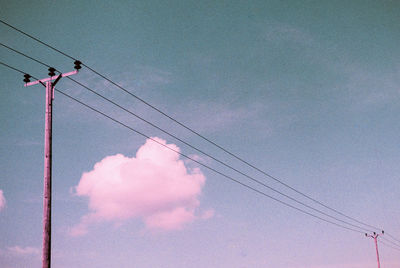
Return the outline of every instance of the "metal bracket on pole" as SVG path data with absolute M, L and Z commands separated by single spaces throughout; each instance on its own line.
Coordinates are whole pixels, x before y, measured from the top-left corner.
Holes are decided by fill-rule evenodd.
M 76 70 L 71 72 L 70 72 L 54 76 L 46 78 L 39 80 L 34 81 L 27 83 L 24 85 L 25 87 L 35 85 L 39 83 L 44 83 L 49 81 L 56 80 L 60 77 L 65 77 L 79 73 L 78 72 L 78 70 Z
M 60 74 L 52 84 L 53 87 L 55 87 L 55 86 L 61 78 L 62 76 L 62 74 Z
M 378 268 L 380 268 L 380 261 L 379 256 L 378 245 L 377 241 L 379 236 L 384 234 L 384 233 L 383 229 L 381 234 L 378 234 L 375 232 L 374 231 L 372 235 L 370 235 L 366 233 L 365 234 L 366 237 L 370 237 L 374 239 L 375 246 L 376 248 L 376 252 L 377 258 Z

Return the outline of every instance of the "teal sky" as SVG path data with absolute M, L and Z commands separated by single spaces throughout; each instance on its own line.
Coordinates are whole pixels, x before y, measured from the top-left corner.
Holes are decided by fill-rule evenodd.
M 400 135 L 400 26 L 400 2 L 394 1 L 71 1 L 0 1 L 0 18 L 24 31 L 79 59 L 165 112 L 258 167 L 301 191 L 346 214 L 383 229 L 400 239 Z M 237 185 L 198 165 L 184 161 L 189 170 L 198 166 L 206 179 L 198 200 L 197 215 L 214 210 L 212 218 L 200 217 L 177 230 L 149 230 L 141 217 L 104 221 L 89 225 L 87 234 L 73 237 L 70 232 L 90 210 L 88 198 L 73 193 L 83 174 L 107 156 L 121 154 L 133 158 L 146 140 L 56 93 L 54 106 L 53 141 L 53 267 L 141 267 L 181 268 L 190 267 L 246 268 L 263 267 L 286 268 L 376 268 L 376 258 L 373 240 L 307 216 Z M 39 267 L 41 258 L 44 118 L 44 89 L 39 86 L 23 88 L 22 75 L 0 65 L 0 186 L 7 204 L 0 211 L 0 266 L 6 268 Z M 172 122 L 83 68 L 74 78 L 194 145 L 250 175 L 311 205 L 308 201 L 268 179 Z M 185 155 L 198 155 L 203 162 L 257 188 L 261 188 L 186 146 L 110 105 L 68 80 L 62 78 L 57 87 L 152 137 L 159 137 L 179 147 Z M 71 60 L 0 24 L 1 42 L 66 72 L 74 68 Z M 47 69 L 0 46 L 0 60 L 40 78 L 47 76 Z M 382 268 L 398 267 L 400 263 L 400 252 L 379 244 Z

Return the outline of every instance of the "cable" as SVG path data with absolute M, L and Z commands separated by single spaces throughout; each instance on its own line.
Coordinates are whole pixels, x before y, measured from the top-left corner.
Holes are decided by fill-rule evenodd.
M 390 243 L 395 246 L 399 247 L 400 250 L 400 244 L 399 244 L 396 242 L 394 242 L 388 239 L 383 236 L 380 236 L 380 238 Z
M 343 223 L 368 232 L 374 232 L 359 226 L 337 218 L 320 210 L 306 204 L 280 191 L 275 189 L 264 183 L 254 178 L 235 168 L 216 158 L 192 145 L 176 136 L 145 119 L 122 106 L 109 99 L 85 85 L 69 77 L 67 78 L 101 98 L 116 106 L 124 111 L 141 120 L 171 137 L 181 142 L 191 148 L 197 151 L 230 169 L 261 185 L 266 188 L 287 198 L 297 203 L 317 212 L 330 218 Z M 11 50 L 32 60 L 45 66 L 51 66 L 41 61 L 27 55 L 17 50 L 5 45 L 0 43 L 3 46 Z
M 90 67 L 83 63 L 82 63 L 85 67 L 125 92 L 143 103 L 166 117 L 199 137 L 213 145 L 236 159 L 259 172 L 275 181 L 308 199 L 326 208 L 337 213 L 344 217 L 345 217 L 365 226 L 378 230 L 382 229 L 365 223 L 349 216 L 335 209 L 330 207 L 315 199 L 305 194 L 294 188 L 282 181 L 262 170 L 245 160 L 229 151 L 196 131 L 177 120 L 167 114 L 146 101 L 134 94 L 124 88 L 103 75 L 96 71 Z
M 73 60 L 77 60 L 76 59 L 61 51 L 57 49 L 56 48 L 49 45 L 44 42 L 43 42 L 37 38 L 36 38 L 21 30 L 15 27 L 10 24 L 9 24 L 3 20 L 0 19 L 0 22 L 7 26 L 24 35 L 27 36 L 32 39 L 59 53 Z
M 196 163 L 234 182 L 255 192 L 271 199 L 284 205 L 321 220 L 332 224 L 345 229 L 359 233 L 364 233 L 359 231 L 336 223 L 325 219 L 318 216 L 296 207 L 290 204 L 280 200 L 263 192 L 240 181 L 219 171 L 188 156 L 160 142 L 141 132 L 136 130 L 131 127 L 92 107 L 65 93 L 57 89 L 54 89 L 59 93 L 69 98 L 90 109 L 95 112 L 96 112 L 128 129 L 144 137 L 151 140 L 168 149 Z
M 346 218 L 363 225 L 376 230 L 381 230 L 381 228 L 376 227 L 372 225 L 365 223 L 347 215 L 315 199 L 308 195 L 303 193 L 277 178 L 258 168 L 254 165 L 245 160 L 231 152 L 189 127 L 174 118 L 156 107 L 143 99 L 134 94 L 92 68 L 84 63 L 81 64 L 91 71 L 104 79 L 125 92 L 161 114 L 174 122 L 184 128 L 206 141 L 228 154 L 241 162 L 254 169 L 273 180 L 297 193 L 310 200 Z M 0 19 L 0 22 L 24 35 L 57 52 L 73 60 L 77 59 L 42 41 L 15 27 Z
M 143 103 L 161 114 L 194 134 L 218 148 L 241 162 L 254 169 L 273 180 L 297 193 L 306 198 L 318 204 L 323 207 L 332 211 L 346 218 L 363 225 L 376 230 L 382 230 L 382 229 L 369 224 L 363 222 L 347 215 L 321 202 L 306 194 L 305 194 L 284 182 L 277 178 L 258 168 L 254 165 L 245 160 L 212 141 L 191 128 L 182 123 L 153 105 L 124 88 L 110 79 L 103 75 L 84 63 L 82 65 L 112 84 Z M 7 26 L 36 41 L 55 51 L 60 53 L 65 56 L 71 59 L 75 60 L 75 58 L 38 39 L 15 27 L 11 25 L 0 19 L 0 22 Z
M 342 225 L 323 218 L 313 214 L 309 212 L 294 206 L 281 200 L 267 194 L 234 178 L 225 174 L 182 153 L 168 146 L 133 128 L 110 116 L 73 97 L 58 89 L 54 88 L 55 91 L 72 100 L 80 104 L 118 124 L 146 138 L 151 140 L 156 143 L 188 159 L 195 163 L 212 171 L 217 174 L 246 188 L 257 193 L 262 195 L 279 203 L 286 206 L 310 216 L 344 229 L 355 232 L 363 234 L 363 232 Z M 0 64 L 5 66 L 13 70 L 24 74 L 25 72 L 6 64 L 0 61 Z M 33 75 L 32 78 L 37 79 Z
M 24 72 L 11 66 L 0 61 L 0 64 L 13 70 L 18 72 L 22 74 L 26 74 Z
M 398 242 L 400 242 L 400 240 L 396 238 L 390 234 L 386 232 L 385 233 L 385 234 L 393 239 Z
M 397 248 L 387 244 L 382 241 L 379 242 L 387 247 L 391 248 L 395 250 L 400 251 L 400 248 Z
M 264 183 L 242 172 L 220 160 L 201 150 L 193 146 L 187 142 L 174 135 L 152 123 L 120 105 L 98 93 L 92 89 L 85 85 L 69 77 L 69 79 L 88 90 L 94 94 L 111 103 L 126 112 L 145 122 L 155 128 L 159 130 L 173 138 L 183 143 L 193 149 L 203 154 L 221 164 L 257 183 L 289 199 L 310 209 L 320 213 L 326 216 L 359 229 L 366 231 L 372 231 L 353 224 L 342 220 L 328 214 L 322 211 L 308 205 L 271 187 Z M 51 66 L 41 61 L 27 55 L 17 50 L 5 45 L 0 43 L 3 46 L 11 50 L 32 60 L 45 66 Z
M 49 65 L 32 57 L 31 57 L 28 55 L 15 49 L 0 42 L 0 45 L 10 50 L 12 50 L 12 51 L 25 57 L 31 59 L 31 60 L 36 62 L 47 67 L 51 67 Z
M 328 214 L 322 211 L 308 205 L 278 190 L 277 190 L 270 186 L 258 180 L 253 177 L 248 175 L 213 156 L 192 145 L 178 137 L 163 129 L 154 124 L 120 105 L 98 93 L 92 89 L 71 78 L 67 77 L 71 80 L 98 96 L 121 109 L 126 112 L 132 115 L 155 128 L 161 131 L 171 137 L 181 142 L 191 148 L 210 158 L 228 168 L 238 173 L 256 183 L 261 185 L 266 188 L 287 198 L 312 210 L 313 210 L 338 221 L 360 229 L 366 231 L 371 231 L 364 228 L 342 220 Z

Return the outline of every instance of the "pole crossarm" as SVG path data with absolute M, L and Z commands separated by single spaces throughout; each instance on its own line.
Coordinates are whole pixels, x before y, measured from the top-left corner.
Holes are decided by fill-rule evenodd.
M 368 237 L 373 238 L 374 240 L 376 251 L 377 260 L 378 268 L 380 268 L 380 261 L 378 247 L 378 237 L 385 234 L 384 233 L 384 232 L 383 229 L 381 234 L 379 234 L 375 232 L 372 233 L 374 234 L 369 234 L 365 233 L 365 236 Z
M 38 80 L 27 83 L 24 86 L 26 87 L 34 85 L 41 83 L 42 84 L 49 81 L 56 80 L 58 82 L 57 78 L 58 79 L 62 78 L 60 77 L 65 77 L 73 75 L 78 73 L 78 70 L 77 70 L 61 74 Z

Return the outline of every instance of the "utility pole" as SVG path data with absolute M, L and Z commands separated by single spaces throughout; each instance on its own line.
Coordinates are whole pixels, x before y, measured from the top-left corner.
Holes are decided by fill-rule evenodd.
M 375 232 L 374 231 L 372 235 L 370 235 L 366 233 L 365 234 L 366 237 L 370 237 L 374 239 L 374 241 L 376 249 L 377 260 L 378 264 L 378 268 L 380 268 L 380 262 L 379 257 L 378 246 L 377 239 L 379 236 L 384 234 L 384 233 L 383 229 L 381 234 L 378 234 Z
M 81 61 L 75 61 L 75 71 L 57 75 L 55 75 L 55 69 L 51 67 L 48 69 L 50 77 L 43 79 L 30 82 L 29 78 L 32 77 L 28 74 L 24 74 L 25 87 L 41 83 L 46 89 L 45 125 L 44 160 L 44 185 L 43 208 L 43 229 L 42 268 L 50 268 L 51 264 L 51 218 L 52 184 L 52 111 L 54 95 L 54 87 L 62 77 L 73 75 L 79 72 Z

